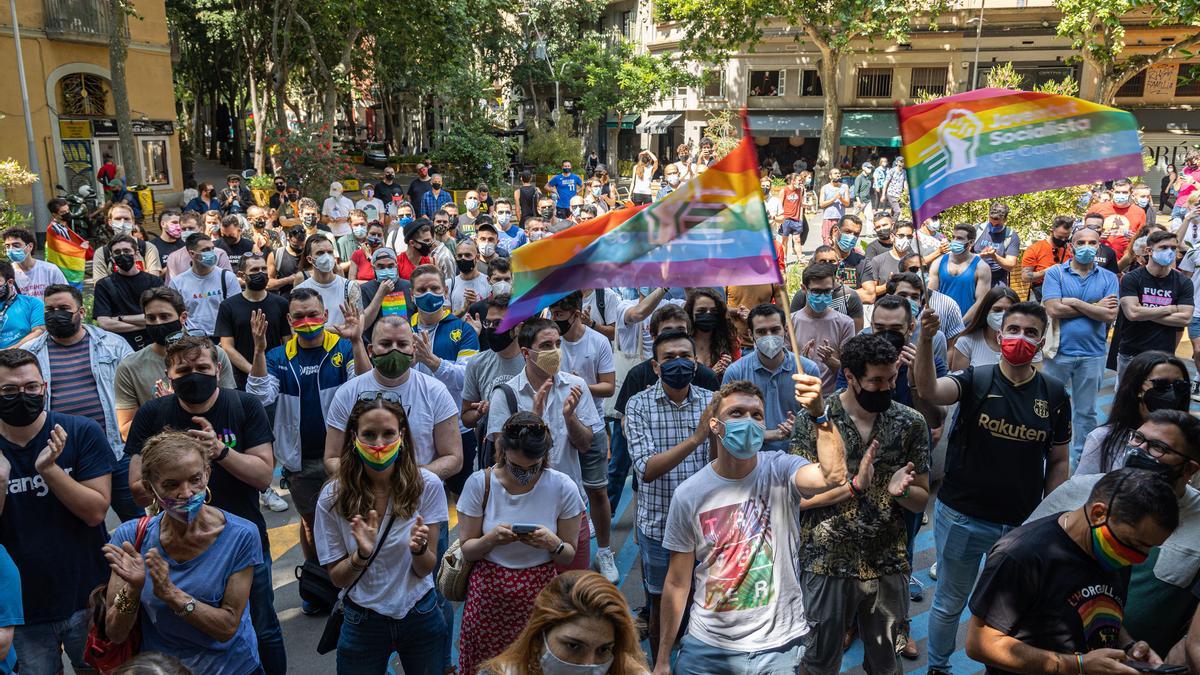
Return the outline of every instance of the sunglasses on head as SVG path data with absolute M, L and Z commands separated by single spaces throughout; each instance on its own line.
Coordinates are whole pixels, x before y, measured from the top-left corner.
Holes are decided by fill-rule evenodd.
M 357 401 L 362 402 L 373 402 L 379 399 L 395 404 L 399 405 L 401 401 L 399 394 L 389 391 L 376 391 L 364 391 L 357 396 Z

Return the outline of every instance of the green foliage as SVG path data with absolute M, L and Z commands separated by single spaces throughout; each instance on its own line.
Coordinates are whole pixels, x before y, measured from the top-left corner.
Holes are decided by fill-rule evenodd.
M 448 131 L 430 156 L 435 163 L 452 167 L 445 171 L 448 186 L 452 188 L 472 188 L 481 182 L 497 185 L 503 183 L 508 162 L 508 143 L 494 134 L 489 124 L 479 117 L 462 122 L 451 123 Z
M 267 144 L 278 145 L 277 158 L 282 166 L 281 174 L 299 183 L 301 193 L 307 195 L 325 195 L 331 182 L 357 177 L 355 168 L 333 146 L 331 130 L 328 125 L 302 124 L 293 130 L 275 130 Z
M 710 113 L 704 131 L 704 137 L 713 141 L 713 156 L 720 159 L 736 148 L 741 139 L 741 131 L 739 119 L 733 110 L 719 110 Z
M 558 172 L 561 162 L 567 160 L 578 162 L 582 152 L 581 140 L 568 131 L 572 127 L 569 117 L 564 117 L 554 129 L 531 129 L 527 141 L 523 155 L 525 162 L 533 165 L 535 174 L 546 174 Z
M 248 187 L 252 189 L 264 189 L 269 190 L 274 188 L 274 176 L 265 173 L 252 176 L 248 181 Z
M 670 58 L 637 52 L 634 44 L 617 35 L 605 37 L 595 34 L 576 43 L 564 57 L 564 80 L 573 83 L 572 89 L 579 89 L 578 106 L 593 118 L 601 117 L 609 110 L 625 113 L 644 110 L 657 104 L 666 93 L 677 87 L 693 84 L 695 80 L 680 64 Z
M 990 88 L 998 88 L 1018 90 L 1025 89 L 1024 77 L 1017 72 L 1011 62 L 1006 62 L 992 67 L 986 75 L 986 86 Z M 1051 80 L 1036 86 L 1032 90 L 1037 92 L 1071 96 L 1077 96 L 1079 92 L 1079 82 L 1069 75 L 1062 81 Z
M 7 200 L 7 191 L 12 188 L 26 186 L 38 181 L 38 176 L 26 170 L 15 160 L 8 158 L 0 162 L 0 231 L 12 227 L 26 227 L 32 220 Z

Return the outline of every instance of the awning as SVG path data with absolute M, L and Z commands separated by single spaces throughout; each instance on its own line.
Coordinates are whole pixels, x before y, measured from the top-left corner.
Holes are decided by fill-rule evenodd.
M 781 112 L 761 113 L 753 112 L 749 114 L 749 127 L 752 134 L 779 137 L 797 136 L 815 138 L 820 136 L 822 121 L 822 113 L 818 111 L 806 111 L 802 112 Z
M 843 111 L 840 141 L 841 146 L 866 146 L 899 147 L 901 143 L 896 116 L 894 110 L 877 110 L 873 111 Z
M 662 114 L 648 115 L 646 119 L 635 128 L 638 133 L 659 134 L 665 133 L 670 126 L 681 116 L 681 113 Z
M 618 116 L 610 113 L 607 119 L 606 126 L 611 129 L 615 128 L 624 129 L 634 129 L 639 119 L 640 115 L 636 114 L 631 114 L 625 115 L 618 120 Z

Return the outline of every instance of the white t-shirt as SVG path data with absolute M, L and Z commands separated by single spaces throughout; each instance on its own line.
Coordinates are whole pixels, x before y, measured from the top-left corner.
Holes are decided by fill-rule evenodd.
M 22 294 L 38 298 L 43 298 L 45 289 L 49 284 L 67 284 L 65 276 L 58 266 L 42 260 L 35 260 L 33 268 L 27 273 L 18 263 L 13 265 L 15 281 Z
M 185 327 L 189 332 L 212 336 L 215 332 L 216 319 L 219 306 L 226 299 L 241 292 L 241 287 L 236 276 L 233 272 L 215 266 L 207 275 L 199 276 L 190 267 L 181 274 L 172 277 L 168 285 L 182 295 L 188 316 Z M 224 289 L 221 285 L 224 276 Z
M 329 427 L 345 432 L 349 416 L 361 393 L 369 391 L 389 391 L 397 393 L 400 397 L 402 406 L 406 411 L 415 449 L 416 460 L 419 465 L 429 464 L 435 458 L 434 427 L 439 423 L 458 415 L 458 405 L 450 395 L 445 385 L 433 377 L 410 369 L 404 383 L 396 387 L 388 387 L 380 384 L 372 370 L 357 376 L 341 385 L 335 394 L 326 416 L 326 422 Z
M 377 198 L 373 198 L 369 200 L 365 199 L 359 199 L 355 204 L 355 209 L 363 210 L 366 214 L 368 223 L 377 220 L 381 220 L 385 213 L 382 201 Z
M 416 516 L 420 515 L 426 524 L 439 523 L 445 528 L 448 521 L 447 501 L 442 483 L 433 472 L 419 469 L 424 485 L 416 513 L 406 519 L 398 516 L 374 560 L 350 593 L 350 599 L 359 605 L 394 619 L 403 619 L 420 599 L 434 587 L 434 573 L 419 577 L 411 572 L 412 556 L 409 543 Z M 336 505 L 335 492 L 340 483 L 336 480 L 325 484 L 319 495 L 314 527 L 314 537 L 320 564 L 327 565 L 337 562 L 357 549 L 349 521 L 339 513 Z M 381 514 L 376 544 L 391 516 L 392 506 L 390 499 L 387 510 Z
M 485 274 L 479 274 L 475 279 L 465 279 L 458 275 L 452 278 L 450 283 L 452 311 L 456 314 L 463 310 L 466 305 L 463 295 L 468 288 L 474 290 L 480 299 L 487 298 L 490 293 L 491 286 Z
M 960 334 L 953 347 L 962 354 L 968 357 L 970 365 L 976 367 L 999 364 L 1001 356 L 999 350 L 993 350 L 987 345 L 986 328 L 969 334 L 965 333 Z M 1038 363 L 1044 359 L 1040 350 L 1034 356 L 1032 363 Z
M 710 464 L 686 480 L 676 489 L 668 513 L 663 545 L 668 551 L 693 553 L 698 564 L 694 569 L 694 597 L 688 634 L 707 645 L 740 652 L 755 652 L 779 648 L 808 632 L 801 587 L 796 572 L 799 533 L 800 497 L 791 476 L 808 461 L 780 451 L 759 452 L 756 468 L 740 481 L 721 478 Z
M 557 532 L 557 520 L 580 516 L 585 506 L 572 479 L 561 472 L 549 468 L 542 472 L 532 490 L 524 494 L 509 494 L 498 478 L 493 475 L 486 510 L 482 507 L 485 471 L 476 471 L 467 480 L 457 504 L 458 513 L 472 517 L 483 517 L 482 530 L 485 534 L 499 524 L 531 524 L 544 526 L 552 532 Z M 486 560 L 510 569 L 528 569 L 551 561 L 551 552 L 519 542 L 515 542 L 498 546 L 484 556 Z
M 589 327 L 585 327 L 584 335 L 574 344 L 563 337 L 561 344 L 562 350 L 562 361 L 561 368 L 580 377 L 589 385 L 598 384 L 600 375 L 615 373 L 615 367 L 611 343 L 600 333 Z M 604 398 L 593 397 L 599 417 L 604 418 Z
M 316 281 L 315 277 L 311 276 L 296 286 L 296 288 L 309 288 L 315 290 L 321 297 L 328 314 L 327 324 L 341 324 L 346 320 L 341 306 L 348 301 L 353 303 L 360 311 L 362 310 L 361 293 L 358 285 L 343 277 L 335 275 L 332 281 L 327 284 L 322 284 Z
M 339 197 L 327 197 L 323 203 L 322 214 L 330 219 L 329 226 L 334 236 L 338 237 L 352 233 L 348 221 L 335 222 L 339 219 L 348 219 L 350 211 L 354 209 L 354 202 L 343 195 Z
M 620 294 L 608 288 L 585 291 L 586 295 L 583 304 L 584 310 L 587 311 L 593 322 L 604 325 L 611 325 L 615 326 L 624 309 L 635 304 L 624 305 L 621 303 L 632 302 L 624 300 Z M 597 293 L 604 293 L 604 314 L 600 312 L 597 300 Z
M 1195 291 L 1200 291 L 1200 274 L 1197 273 L 1197 267 L 1200 266 L 1200 248 L 1191 248 L 1184 256 L 1178 266 L 1179 270 L 1190 273 L 1193 286 Z M 1197 303 L 1193 313 L 1193 317 L 1200 317 L 1200 303 Z

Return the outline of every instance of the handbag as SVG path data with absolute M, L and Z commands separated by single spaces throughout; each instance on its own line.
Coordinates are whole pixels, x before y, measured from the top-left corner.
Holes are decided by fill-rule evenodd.
M 109 639 L 105 630 L 108 586 L 107 582 L 94 588 L 89 599 L 89 605 L 92 610 L 91 619 L 83 657 L 84 662 L 102 673 L 107 673 L 117 668 L 133 657 L 140 648 L 141 635 L 140 620 L 140 606 L 138 611 L 139 615 L 125 641 L 121 642 L 114 642 Z M 152 516 L 145 515 L 139 518 L 136 530 L 134 548 L 140 552 Z
M 450 545 L 440 561 L 436 579 L 437 588 L 446 599 L 455 602 L 462 602 L 466 600 L 469 577 L 474 562 L 466 560 L 461 550 L 462 546 L 460 538 L 456 538 Z M 491 467 L 485 470 L 485 484 L 482 505 L 482 511 L 485 516 L 490 492 Z
M 298 592 L 302 600 L 326 612 L 336 604 L 340 591 L 333 583 L 327 570 L 317 562 L 312 560 L 307 560 L 301 565 L 295 567 L 295 575 L 298 580 Z
M 395 512 L 389 518 L 381 537 L 372 553 L 368 558 L 359 574 L 336 601 L 331 610 L 317 646 L 317 653 L 324 655 L 336 649 L 344 620 L 344 601 L 363 576 L 382 548 L 395 520 Z

